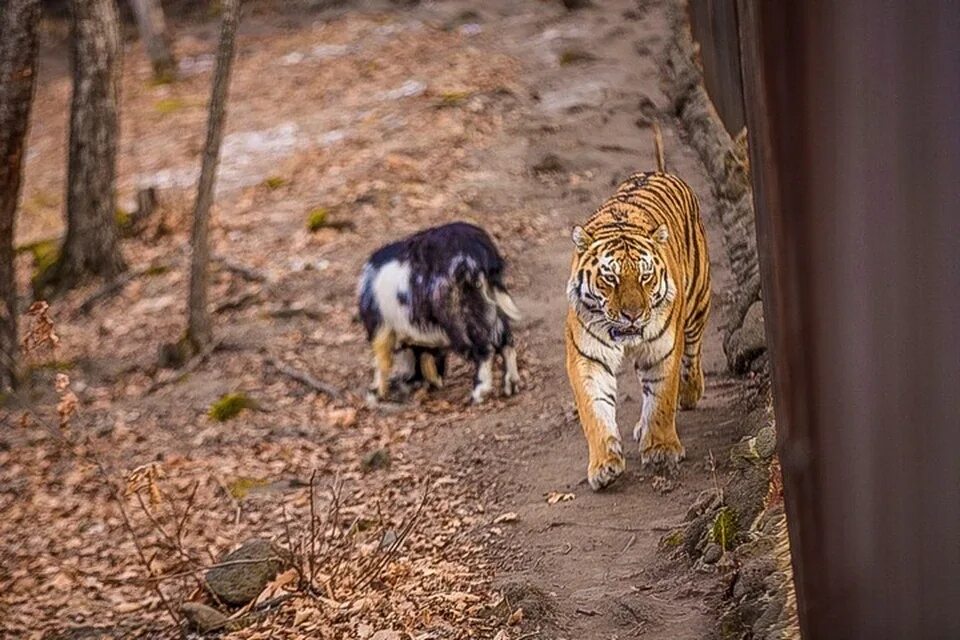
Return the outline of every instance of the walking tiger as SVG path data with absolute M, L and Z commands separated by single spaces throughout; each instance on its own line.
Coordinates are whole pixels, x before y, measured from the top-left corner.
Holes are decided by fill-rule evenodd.
M 701 360 L 702 340 L 710 306 L 710 265 L 697 197 L 688 185 L 678 177 L 665 172 L 659 129 L 654 127 L 658 171 L 636 173 L 625 180 L 616 191 L 584 224 L 573 229 L 575 249 L 567 290 L 569 303 L 565 329 L 566 366 L 588 447 L 588 482 L 595 491 L 607 486 L 624 472 L 625 462 L 617 422 L 617 374 L 624 362 L 632 360 L 643 391 L 642 415 L 632 434 L 640 442 L 642 464 L 673 472 L 685 452 L 676 430 L 676 408 L 693 409 L 703 394 L 704 382 Z

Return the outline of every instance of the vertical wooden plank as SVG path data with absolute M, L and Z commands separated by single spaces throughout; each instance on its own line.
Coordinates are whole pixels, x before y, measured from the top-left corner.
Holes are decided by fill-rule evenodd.
M 802 629 L 807 638 L 960 638 L 960 420 L 960 342 L 954 334 L 960 310 L 960 124 L 955 106 L 960 103 L 960 53 L 954 42 L 960 27 L 960 6 L 948 0 L 927 0 L 921 10 L 909 3 L 828 2 L 784 3 L 739 0 L 742 64 L 768 336 L 773 365 L 775 400 Z
M 692 35 L 700 48 L 700 60 L 703 70 L 705 88 L 728 132 L 735 136 L 745 125 L 743 109 L 738 31 L 737 4 L 728 0 L 691 0 L 688 6 Z

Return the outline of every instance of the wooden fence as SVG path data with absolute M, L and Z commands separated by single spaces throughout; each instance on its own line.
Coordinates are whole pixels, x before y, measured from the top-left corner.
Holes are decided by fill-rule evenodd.
M 801 626 L 805 638 L 960 638 L 960 363 L 960 69 L 960 3 L 944 0 L 870 2 L 866 0 L 789 2 L 692 0 L 691 12 L 700 40 L 708 88 L 729 128 L 739 121 L 733 97 L 741 91 L 749 135 L 766 326 L 773 368 L 775 406 Z M 734 34 L 739 34 L 739 84 L 731 63 Z

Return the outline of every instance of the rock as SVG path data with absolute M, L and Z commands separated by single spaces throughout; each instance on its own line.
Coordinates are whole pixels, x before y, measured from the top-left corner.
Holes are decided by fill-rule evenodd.
M 724 343 L 724 350 L 732 370 L 739 374 L 746 372 L 755 358 L 765 351 L 765 337 L 763 319 L 762 302 L 757 300 L 749 307 L 739 328 L 730 333 Z
M 361 462 L 361 467 L 364 472 L 368 472 L 389 467 L 391 463 L 391 458 L 389 452 L 386 448 L 379 448 L 365 454 Z
M 383 551 L 390 549 L 397 542 L 398 538 L 397 532 L 393 529 L 387 529 L 383 534 L 379 547 Z
M 773 426 L 766 426 L 759 430 L 755 438 L 755 449 L 758 456 L 763 459 L 770 459 L 774 454 L 776 450 L 776 433 Z
M 538 174 L 559 173 L 564 171 L 565 169 L 563 162 L 556 154 L 548 153 L 536 164 L 532 167 L 534 172 Z
M 703 558 L 704 563 L 709 564 L 714 564 L 719 561 L 723 554 L 723 550 L 719 544 L 711 543 L 706 548 L 704 551 Z
M 181 605 L 181 612 L 197 631 L 204 633 L 223 628 L 224 624 L 228 619 L 226 615 L 214 608 L 201 603 L 193 602 L 186 602 Z
M 371 636 L 369 640 L 402 640 L 400 633 L 396 631 L 390 630 L 381 630 L 376 632 Z
M 237 561 L 254 561 L 211 568 L 205 575 L 208 588 L 222 601 L 232 606 L 242 606 L 256 598 L 267 584 L 278 574 L 283 565 L 280 552 L 268 540 L 255 538 L 247 541 L 237 549 L 220 559 L 218 563 L 227 563 Z

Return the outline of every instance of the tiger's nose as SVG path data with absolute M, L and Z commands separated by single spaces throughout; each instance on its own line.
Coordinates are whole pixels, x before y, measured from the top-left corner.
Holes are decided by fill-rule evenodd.
M 643 310 L 621 310 L 621 315 L 626 321 L 630 323 L 634 323 L 641 319 L 644 315 Z

